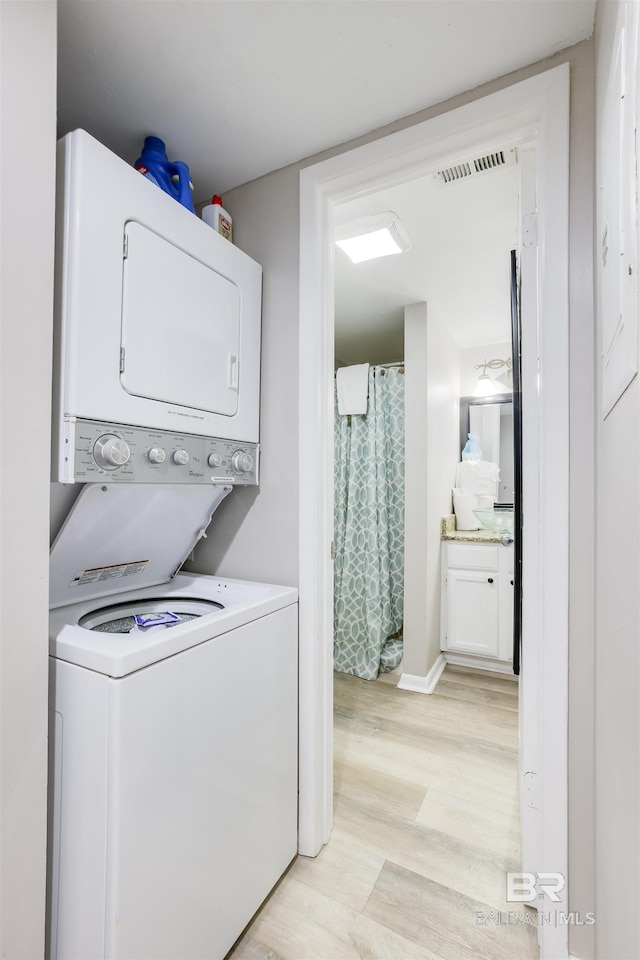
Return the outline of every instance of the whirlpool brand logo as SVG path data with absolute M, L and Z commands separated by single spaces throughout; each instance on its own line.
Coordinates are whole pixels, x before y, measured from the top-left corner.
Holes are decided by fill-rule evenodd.
M 204 416 L 192 413 L 187 413 L 181 410 L 172 410 L 170 409 L 166 411 L 170 415 L 179 416 L 185 418 L 201 420 L 205 420 Z

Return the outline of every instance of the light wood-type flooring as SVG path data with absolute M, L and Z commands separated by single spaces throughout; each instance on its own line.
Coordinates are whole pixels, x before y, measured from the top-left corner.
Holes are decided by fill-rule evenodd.
M 231 952 L 228 960 L 339 960 L 343 958 L 383 958 L 387 960 L 527 960 L 539 957 L 532 911 L 522 905 L 505 903 L 507 870 L 520 870 L 517 777 L 517 684 L 511 677 L 448 666 L 432 696 L 397 690 L 395 674 L 370 682 L 335 674 L 335 821 L 331 840 L 316 859 L 298 857 Z

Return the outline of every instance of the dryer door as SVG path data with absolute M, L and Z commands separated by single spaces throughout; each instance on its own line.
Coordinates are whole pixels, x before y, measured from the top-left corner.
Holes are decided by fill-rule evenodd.
M 226 416 L 235 416 L 238 406 L 240 317 L 240 294 L 235 284 L 138 222 L 130 221 L 125 226 L 124 248 L 120 378 L 123 388 L 132 395 Z

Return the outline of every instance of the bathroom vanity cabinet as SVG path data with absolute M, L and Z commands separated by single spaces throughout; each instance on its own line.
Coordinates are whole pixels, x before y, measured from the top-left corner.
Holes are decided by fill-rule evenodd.
M 441 641 L 441 649 L 448 662 L 512 673 L 514 574 L 514 552 L 512 544 L 505 546 L 498 542 L 462 542 L 444 541 L 442 546 Z

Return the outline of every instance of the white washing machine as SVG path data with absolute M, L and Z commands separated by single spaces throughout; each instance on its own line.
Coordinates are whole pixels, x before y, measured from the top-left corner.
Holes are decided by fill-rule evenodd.
M 297 852 L 297 592 L 292 588 L 189 574 L 173 575 L 209 523 L 211 513 L 232 488 L 149 484 L 86 484 L 51 549 L 52 610 L 50 616 L 51 692 L 51 775 L 48 951 L 53 960 L 199 960 L 222 960 Z

